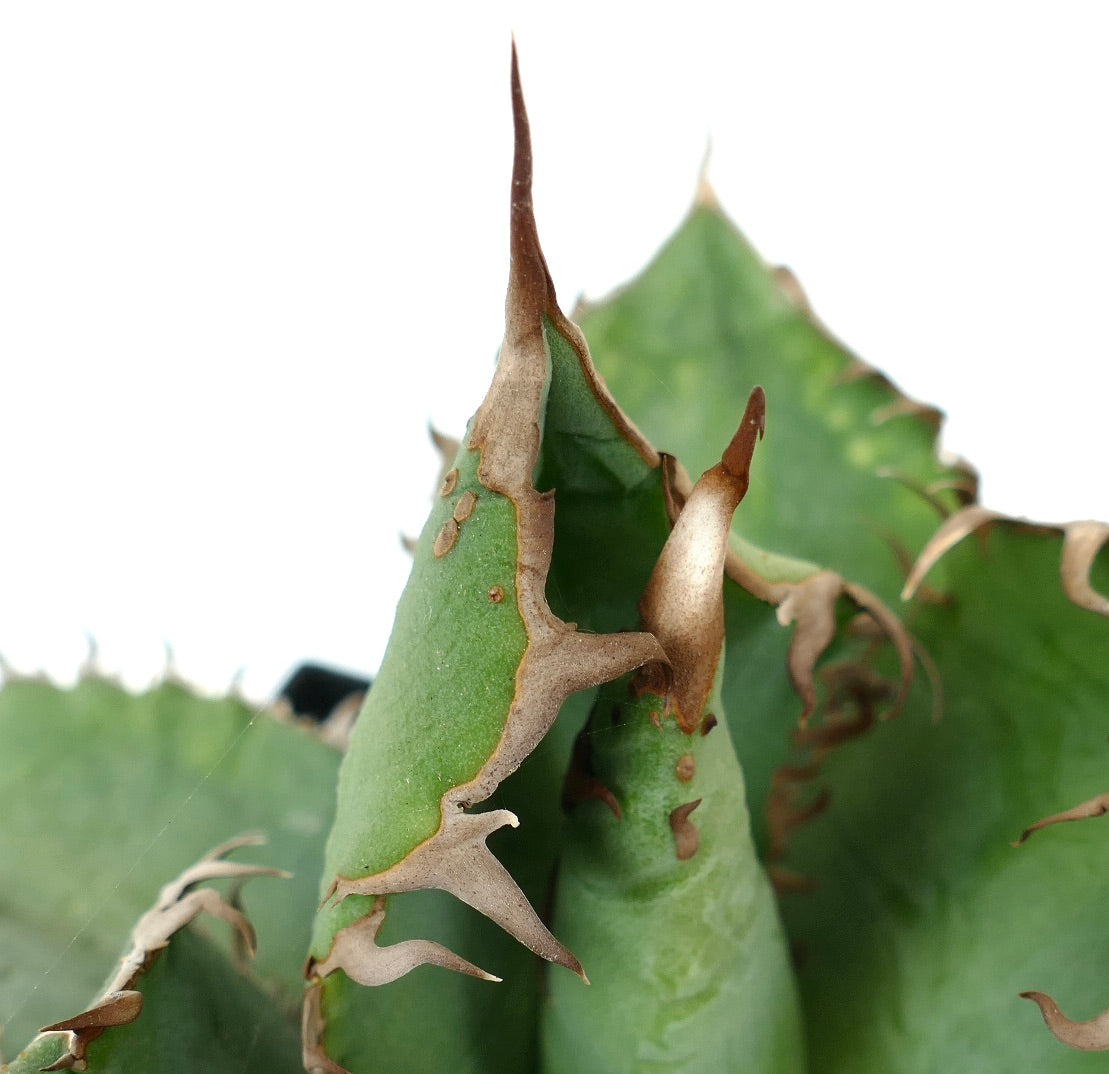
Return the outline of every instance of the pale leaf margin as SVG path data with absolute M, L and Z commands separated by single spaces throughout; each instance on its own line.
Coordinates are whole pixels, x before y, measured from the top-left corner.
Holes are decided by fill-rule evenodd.
M 491 919 L 538 955 L 587 979 L 578 959 L 551 934 L 511 876 L 485 844 L 491 832 L 519 822 L 507 809 L 471 814 L 464 810 L 485 801 L 524 762 L 551 728 L 565 700 L 573 693 L 613 680 L 648 663 L 668 664 L 658 640 L 651 633 L 585 634 L 552 614 L 544 590 L 554 548 L 554 495 L 540 493 L 532 484 L 538 458 L 550 360 L 545 334 L 548 323 L 575 348 L 597 396 L 647 462 L 657 466 L 657 456 L 609 401 L 594 371 L 582 335 L 561 313 L 538 239 L 531 200 L 532 160 L 529 127 L 513 44 L 512 93 L 515 142 L 511 204 L 511 255 L 505 334 L 491 388 L 474 418 L 467 448 L 481 453 L 477 476 L 482 486 L 513 501 L 517 520 L 516 594 L 528 644 L 515 675 L 514 695 L 498 746 L 473 779 L 447 791 L 441 799 L 438 830 L 392 867 L 367 877 L 334 877 L 323 902 L 359 895 L 377 896 L 369 914 L 337 933 L 325 958 L 309 958 L 303 1023 L 304 1063 L 309 1072 L 342 1070 L 323 1050 L 324 1018 L 320 993 L 323 978 L 339 969 L 356 982 L 387 983 L 428 962 L 490 980 L 498 979 L 435 944 L 422 941 L 379 947 L 375 940 L 384 916 L 383 895 L 433 888 L 447 891 Z
M 214 889 L 195 886 L 210 880 L 231 879 L 241 882 L 256 876 L 288 878 L 291 874 L 279 869 L 223 860 L 227 854 L 242 847 L 263 845 L 264 837 L 252 834 L 235 837 L 216 847 L 162 888 L 152 908 L 141 916 L 131 932 L 128 949 L 101 996 L 84 1011 L 44 1027 L 29 1047 L 33 1047 L 47 1034 L 65 1033 L 68 1037 L 66 1051 L 44 1071 L 68 1070 L 83 1071 L 87 1069 L 87 1051 L 90 1044 L 111 1028 L 133 1023 L 142 1012 L 143 998 L 136 984 L 177 932 L 203 912 L 230 924 L 241 938 L 248 953 L 253 956 L 256 946 L 254 929 L 244 914 Z

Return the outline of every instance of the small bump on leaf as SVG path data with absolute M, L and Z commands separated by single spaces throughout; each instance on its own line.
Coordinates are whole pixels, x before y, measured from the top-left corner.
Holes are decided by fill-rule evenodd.
M 441 558 L 447 555 L 453 548 L 457 541 L 460 529 L 458 522 L 453 517 L 447 519 L 437 535 L 433 545 L 433 554 L 435 558 Z
M 698 829 L 689 819 L 691 814 L 700 806 L 702 799 L 697 799 L 674 808 L 669 815 L 669 822 L 674 838 L 676 855 L 678 859 L 683 861 L 688 860 L 695 856 L 700 846 L 700 834 Z

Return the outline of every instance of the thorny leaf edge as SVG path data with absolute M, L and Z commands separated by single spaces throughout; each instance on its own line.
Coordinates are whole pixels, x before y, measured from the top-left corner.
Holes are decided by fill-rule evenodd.
M 1079 1051 L 1109 1051 L 1109 1009 L 1086 1021 L 1074 1021 L 1063 1014 L 1057 1002 L 1048 994 L 1037 991 L 1024 991 L 1019 995 L 1036 1003 L 1048 1028 L 1060 1043 Z M 1109 793 L 1103 793 L 1068 809 L 1044 818 L 1028 826 L 1013 843 L 1013 847 L 1020 847 L 1036 832 L 1055 825 L 1100 817 L 1109 813 Z
M 1109 524 L 1090 520 L 1081 520 L 1068 523 L 1045 523 L 1007 516 L 977 504 L 970 504 L 953 514 L 943 522 L 918 556 L 903 589 L 902 600 L 910 600 L 916 594 L 928 573 L 950 549 L 974 532 L 988 533 L 994 525 L 1003 525 L 1031 535 L 1061 535 L 1060 580 L 1064 594 L 1076 606 L 1109 618 L 1109 598 L 1093 589 L 1088 577 L 1095 559 L 1102 548 L 1109 540 Z
M 61 1057 L 43 1070 L 50 1071 L 69 1069 L 80 1071 L 87 1069 L 87 1051 L 90 1045 L 110 1028 L 130 1024 L 141 1015 L 143 996 L 135 987 L 139 977 L 147 971 L 174 935 L 201 913 L 207 913 L 229 923 L 241 937 L 249 954 L 253 956 L 256 944 L 254 930 L 246 916 L 231 902 L 214 889 L 197 887 L 200 883 L 215 879 L 233 879 L 239 882 L 258 876 L 288 878 L 291 874 L 279 869 L 223 860 L 227 854 L 243 847 L 263 845 L 266 839 L 255 833 L 232 838 L 214 848 L 162 888 L 152 908 L 140 917 L 131 932 L 128 950 L 99 998 L 84 1011 L 43 1027 L 31 1045 L 47 1034 L 64 1033 L 69 1034 L 69 1044 Z
M 545 335 L 545 320 L 570 341 L 588 372 L 592 368 L 582 334 L 561 314 L 539 242 L 531 201 L 532 161 L 529 128 L 513 41 L 511 78 L 515 140 L 511 203 L 510 268 L 504 341 L 491 387 L 473 419 L 467 449 L 479 452 L 478 481 L 487 489 L 513 501 L 517 518 L 516 602 L 527 636 L 527 646 L 516 673 L 514 694 L 500 742 L 473 780 L 448 790 L 440 799 L 440 828 L 397 863 L 374 877 L 334 877 L 324 902 L 357 894 L 379 896 L 428 888 L 443 889 L 484 914 L 541 957 L 567 967 L 587 981 L 580 963 L 548 930 L 508 872 L 486 846 L 485 838 L 500 827 L 517 825 L 517 818 L 506 809 L 473 814 L 463 811 L 486 800 L 540 743 L 570 694 L 616 678 L 647 663 L 667 664 L 666 655 L 651 633 L 587 635 L 554 616 L 546 602 L 545 587 L 554 543 L 554 495 L 537 492 L 532 483 L 540 446 L 540 421 L 546 396 L 549 356 Z M 323 977 L 341 968 L 354 980 L 383 983 L 429 961 L 466 973 L 496 979 L 435 945 L 419 940 L 400 951 L 374 943 L 385 909 L 377 898 L 371 912 L 353 925 L 338 930 L 324 959 L 309 958 L 303 1027 L 305 1066 L 310 1070 L 333 1070 L 337 1066 L 322 1050 L 325 1015 L 319 994 Z M 595 394 L 646 461 L 658 458 L 643 439 L 618 412 L 594 373 L 589 381 Z M 388 973 L 382 974 L 383 959 L 390 962 Z

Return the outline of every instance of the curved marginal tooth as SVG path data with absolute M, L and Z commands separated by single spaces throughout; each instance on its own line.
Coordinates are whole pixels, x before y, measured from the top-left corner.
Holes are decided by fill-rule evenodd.
M 122 990 L 108 994 L 87 1010 L 76 1016 L 65 1019 L 42 1028 L 41 1033 L 85 1030 L 93 1028 L 104 1029 L 131 1023 L 140 1015 L 143 1004 L 143 998 L 140 992 L 133 990 Z
M 1080 607 L 1104 616 L 1109 616 L 1109 598 L 1093 589 L 1089 581 L 1090 570 L 1098 553 L 1109 539 L 1109 525 L 1100 522 L 1085 521 L 1072 523 L 1064 527 L 1063 547 L 1060 568 L 1062 584 L 1065 593 L 1072 602 Z
M 290 878 L 292 874 L 276 868 L 252 865 L 245 863 L 221 861 L 203 861 L 188 869 L 172 882 L 161 889 L 157 904 L 158 908 L 165 908 L 178 901 L 191 888 L 200 883 L 215 879 L 243 879 L 259 876 L 269 876 L 283 878 Z
M 914 640 L 898 617 L 874 594 L 862 587 L 851 583 L 844 583 L 843 593 L 876 621 L 895 648 L 899 658 L 900 676 L 898 694 L 891 709 L 884 714 L 884 718 L 892 718 L 902 709 L 914 678 Z
M 542 958 L 562 965 L 583 977 L 581 964 L 550 932 L 540 919 L 511 875 L 486 846 L 485 839 L 494 831 L 506 825 L 516 827 L 518 822 L 514 814 L 504 809 L 482 813 L 447 812 L 438 834 L 417 848 L 398 864 L 382 873 L 352 880 L 340 878 L 334 886 L 334 894 L 340 899 L 355 894 L 383 896 L 387 894 L 433 888 L 446 891 L 485 915 Z
M 490 974 L 435 942 L 417 939 L 404 941 L 384 947 L 377 946 L 376 938 L 385 917 L 385 897 L 379 895 L 370 914 L 337 933 L 327 959 L 315 965 L 312 972 L 322 977 L 340 969 L 353 980 L 362 985 L 374 987 L 391 983 L 421 965 L 430 964 L 488 981 L 499 982 L 500 978 Z
M 1018 840 L 1013 843 L 1014 847 L 1023 844 L 1035 832 L 1047 827 L 1062 823 L 1094 818 L 1109 813 L 1109 793 L 1102 794 L 1069 809 L 1046 817 L 1031 825 L 1022 832 Z
M 817 708 L 817 699 L 814 679 L 816 663 L 836 635 L 835 604 L 844 586 L 840 576 L 831 572 L 822 571 L 791 587 L 777 608 L 777 620 L 784 626 L 797 622 L 788 653 L 788 671 L 795 689 L 802 701 L 801 726 L 805 725 Z
M 903 600 L 910 600 L 928 572 L 948 550 L 972 532 L 990 522 L 1004 517 L 998 513 L 978 505 L 971 505 L 950 516 L 939 528 L 919 555 L 901 593 Z
M 1063 1014 L 1055 1001 L 1045 993 L 1032 991 L 1019 993 L 1021 997 L 1037 1003 L 1046 1024 L 1054 1036 L 1062 1043 L 1077 1050 L 1090 1051 L 1098 1051 L 1109 1050 L 1109 1011 L 1103 1012 L 1091 1020 L 1080 1022 L 1072 1021 Z
M 575 631 L 559 638 L 558 652 L 565 660 L 565 666 L 558 668 L 559 677 L 568 694 L 609 682 L 648 663 L 667 661 L 667 654 L 653 633 L 643 632 L 632 632 L 621 634 L 593 635 Z

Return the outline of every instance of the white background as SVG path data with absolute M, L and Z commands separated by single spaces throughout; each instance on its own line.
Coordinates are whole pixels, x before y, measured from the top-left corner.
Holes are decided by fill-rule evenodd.
M 510 149 L 509 34 L 515 29 L 534 130 L 537 221 L 565 308 L 581 293 L 596 298 L 638 271 L 683 217 L 711 134 L 711 178 L 723 203 L 767 259 L 791 264 L 829 327 L 914 396 L 946 409 L 945 446 L 977 464 L 988 505 L 1047 520 L 1109 515 L 1109 487 L 1104 478 L 1109 230 L 1104 3 L 841 3 L 667 4 L 665 17 L 596 3 L 449 5 L 301 2 L 33 2 L 0 6 L 0 650 L 13 666 L 72 679 L 93 635 L 102 665 L 136 687 L 159 674 L 168 642 L 181 675 L 221 691 L 241 667 L 246 694 L 263 699 L 297 661 L 313 657 L 365 672 L 377 667 L 407 566 L 397 534 L 418 532 L 437 470 L 425 425 L 459 434 L 487 384 L 499 338 L 506 272 Z

